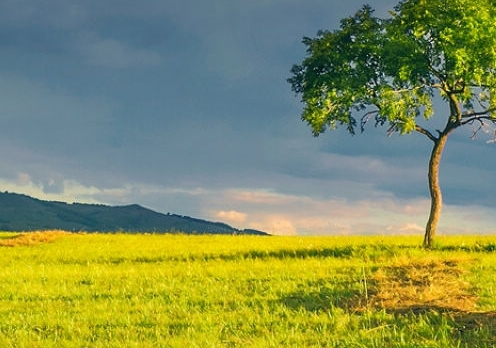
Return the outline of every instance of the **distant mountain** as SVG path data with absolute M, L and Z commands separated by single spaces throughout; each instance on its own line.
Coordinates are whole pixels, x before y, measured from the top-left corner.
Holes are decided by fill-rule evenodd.
M 221 222 L 214 222 L 173 214 L 164 214 L 153 211 L 136 204 L 124 206 L 113 206 L 94 204 L 68 203 L 53 201 L 45 201 L 33 198 L 26 195 L 4 192 L 0 193 L 0 231 L 27 231 L 57 229 L 72 231 L 103 232 L 144 232 L 167 233 L 210 234 L 247 234 L 268 235 L 264 232 L 250 229 L 244 230 L 239 230 Z

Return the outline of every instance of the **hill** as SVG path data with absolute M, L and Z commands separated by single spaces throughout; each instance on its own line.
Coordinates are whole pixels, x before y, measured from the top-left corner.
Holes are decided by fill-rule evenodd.
M 112 206 L 96 204 L 69 203 L 53 201 L 44 201 L 20 194 L 4 192 L 0 194 L 0 231 L 26 231 L 60 229 L 69 231 L 106 232 L 142 232 L 171 233 L 175 232 L 201 234 L 253 234 L 266 235 L 267 233 L 255 230 L 239 230 L 220 222 L 213 222 L 175 214 L 162 214 L 136 204 L 121 206 Z

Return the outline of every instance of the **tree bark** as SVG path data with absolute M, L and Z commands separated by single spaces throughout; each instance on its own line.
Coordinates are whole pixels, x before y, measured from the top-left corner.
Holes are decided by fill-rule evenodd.
M 439 183 L 439 167 L 443 151 L 448 137 L 448 133 L 441 133 L 434 143 L 429 163 L 428 178 L 431 201 L 431 206 L 430 213 L 426 228 L 423 244 L 425 248 L 431 248 L 433 245 L 433 239 L 436 234 L 437 228 L 441 213 L 442 207 L 442 195 Z

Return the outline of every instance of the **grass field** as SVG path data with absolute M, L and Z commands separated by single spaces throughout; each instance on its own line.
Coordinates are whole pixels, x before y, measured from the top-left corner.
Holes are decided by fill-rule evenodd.
M 0 347 L 318 347 L 496 347 L 496 300 L 494 275 L 496 270 L 496 237 L 438 237 L 438 244 L 431 252 L 420 249 L 421 237 L 287 237 L 76 234 L 50 232 L 29 234 L 0 234 Z

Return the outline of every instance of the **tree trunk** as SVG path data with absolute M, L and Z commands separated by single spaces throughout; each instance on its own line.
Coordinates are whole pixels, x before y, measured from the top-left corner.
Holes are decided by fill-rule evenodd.
M 436 233 L 438 223 L 440 218 L 442 206 L 442 198 L 441 189 L 439 183 L 439 167 L 443 151 L 448 135 L 447 133 L 441 133 L 438 139 L 435 139 L 429 163 L 428 178 L 431 201 L 431 206 L 430 213 L 426 228 L 423 244 L 425 248 L 431 248 L 433 244 L 433 239 Z

